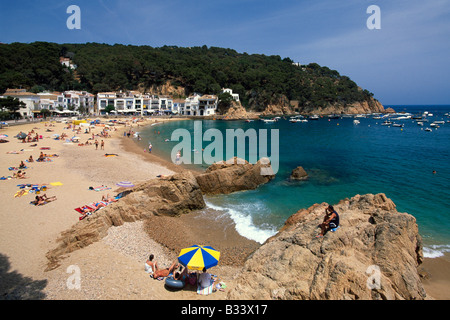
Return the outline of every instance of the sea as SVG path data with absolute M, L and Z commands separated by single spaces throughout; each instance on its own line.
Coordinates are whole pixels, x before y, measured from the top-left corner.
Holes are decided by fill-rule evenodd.
M 218 221 L 225 216 L 229 217 L 235 222 L 236 230 L 244 237 L 262 243 L 277 232 L 289 216 L 303 208 L 307 208 L 316 203 L 336 204 L 341 200 L 358 194 L 383 193 L 395 202 L 398 212 L 407 212 L 416 218 L 424 244 L 424 256 L 430 258 L 441 257 L 450 252 L 450 116 L 450 105 L 410 105 L 404 106 L 390 105 L 397 113 L 385 118 L 381 115 L 340 116 L 336 118 L 325 116 L 306 122 L 291 122 L 289 117 L 281 117 L 278 121 L 269 123 L 259 120 L 252 121 L 192 120 L 172 121 L 147 127 L 137 134 L 142 138 L 138 142 L 145 150 L 152 143 L 152 153 L 171 161 L 171 154 L 179 149 L 182 141 L 175 132 L 187 132 L 191 135 L 190 148 L 183 149 L 183 156 L 190 152 L 192 160 L 213 142 L 203 137 L 201 149 L 193 140 L 200 127 L 202 134 L 210 129 L 223 133 L 223 160 L 227 160 L 225 136 L 228 129 L 257 132 L 259 139 L 266 131 L 268 138 L 267 155 L 278 154 L 278 166 L 275 179 L 253 190 L 238 192 L 230 194 L 204 197 L 208 208 L 203 210 L 203 214 L 214 215 Z M 293 169 L 301 165 L 310 176 L 306 181 L 291 182 L 289 177 Z M 210 162 L 197 163 L 184 166 L 202 170 L 207 168 Z M 246 142 L 246 160 L 253 160 L 250 156 L 253 149 L 249 138 Z M 424 116 L 425 121 L 420 126 L 414 117 Z M 383 125 L 387 119 L 391 121 L 392 125 Z M 277 137 L 271 133 L 278 132 Z M 436 120 L 438 125 L 432 125 Z

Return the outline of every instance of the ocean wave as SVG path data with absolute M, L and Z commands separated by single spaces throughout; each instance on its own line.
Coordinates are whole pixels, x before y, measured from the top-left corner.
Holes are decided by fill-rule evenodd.
M 450 245 L 431 245 L 427 246 L 424 246 L 423 249 L 423 253 L 425 258 L 436 258 L 444 256 L 445 253 L 450 252 Z
M 267 239 L 276 234 L 277 230 L 273 227 L 269 225 L 257 226 L 254 224 L 251 215 L 242 211 L 248 211 L 241 208 L 225 208 L 211 203 L 205 200 L 206 205 L 210 208 L 216 211 L 223 212 L 229 215 L 235 224 L 236 231 L 242 236 L 248 239 L 253 240 L 259 243 L 264 243 Z

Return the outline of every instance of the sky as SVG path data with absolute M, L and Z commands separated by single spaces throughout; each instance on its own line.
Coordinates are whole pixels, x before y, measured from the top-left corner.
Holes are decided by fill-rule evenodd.
M 48 0 L 44 1 L 28 0 L 2 0 L 0 4 L 0 43 L 45 41 L 59 43 L 78 43 L 95 42 L 113 44 L 161 46 L 172 45 L 183 47 L 202 46 L 230 48 L 242 53 L 276 55 L 304 64 L 314 62 L 338 71 L 342 75 L 348 76 L 364 89 L 370 90 L 383 105 L 425 105 L 450 104 L 450 0 L 276 0 L 105 0 Z M 80 9 L 80 29 L 69 29 L 66 22 L 73 17 L 73 11 L 67 12 L 69 5 L 77 5 Z M 380 29 L 367 28 L 368 22 L 379 22 Z M 372 4 L 379 8 L 379 15 L 368 9 Z

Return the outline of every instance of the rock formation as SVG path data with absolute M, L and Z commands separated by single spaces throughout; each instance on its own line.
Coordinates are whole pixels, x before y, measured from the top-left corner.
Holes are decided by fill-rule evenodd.
M 336 232 L 328 232 L 321 238 L 315 238 L 319 231 L 318 226 L 323 220 L 326 203 L 317 204 L 307 209 L 301 210 L 289 218 L 281 231 L 256 250 L 244 265 L 237 284 L 228 294 L 228 299 L 311 299 L 315 300 L 332 299 L 428 299 L 421 283 L 417 270 L 418 265 L 423 261 L 422 244 L 415 218 L 407 213 L 401 213 L 396 210 L 394 203 L 383 194 L 368 194 L 347 199 L 334 206 L 340 216 L 341 223 Z
M 292 172 L 290 176 L 290 180 L 305 180 L 308 178 L 308 174 L 306 172 L 303 168 L 304 167 L 298 166 L 300 167 L 295 168 Z
M 243 119 L 256 119 L 259 117 L 255 114 L 250 112 L 247 112 L 245 108 L 240 103 L 233 101 L 232 102 L 230 107 L 223 116 L 223 118 L 228 120 Z
M 299 112 L 302 114 L 316 114 L 320 115 L 339 114 L 359 114 L 378 113 L 382 113 L 386 112 L 382 104 L 377 100 L 371 98 L 370 100 L 359 102 L 354 102 L 350 104 L 330 104 L 325 107 L 309 106 L 300 107 Z
M 274 178 L 273 172 L 267 176 L 266 170 L 271 170 L 269 162 L 260 160 L 255 164 L 252 164 L 240 158 L 235 157 L 224 162 L 224 161 L 218 162 L 208 167 L 205 173 L 201 174 L 196 177 L 201 190 L 205 194 L 213 195 L 214 194 L 228 194 L 237 191 L 255 189 L 260 185 L 268 182 Z
M 112 226 L 119 226 L 126 222 L 134 222 L 155 215 L 161 215 L 174 216 L 190 212 L 192 210 L 201 209 L 205 207 L 205 203 L 202 194 L 194 176 L 191 172 L 185 172 L 170 176 L 166 178 L 154 179 L 126 191 L 124 196 L 120 200 L 105 207 L 97 211 L 83 220 L 78 222 L 70 229 L 62 233 L 58 240 L 59 246 L 46 254 L 49 261 L 48 270 L 55 268 L 62 256 L 75 250 L 82 248 L 99 240 L 106 236 L 108 228 Z

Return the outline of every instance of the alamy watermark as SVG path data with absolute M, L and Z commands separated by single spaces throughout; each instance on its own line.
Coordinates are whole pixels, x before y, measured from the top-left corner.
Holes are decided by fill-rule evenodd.
M 69 290 L 81 290 L 81 271 L 78 265 L 70 265 L 66 270 L 67 273 L 71 274 L 68 278 L 66 282 L 66 285 Z
M 69 30 L 76 29 L 81 29 L 81 10 L 79 6 L 75 5 L 71 5 L 67 8 L 66 12 L 67 14 L 71 14 L 68 18 L 66 22 L 66 25 Z
M 366 274 L 369 275 L 369 276 L 366 282 L 367 288 L 370 290 L 380 290 L 381 288 L 381 271 L 379 266 L 375 265 L 370 265 L 366 270 Z
M 379 6 L 375 5 L 372 5 L 367 8 L 366 13 L 372 15 L 367 19 L 366 24 L 367 28 L 370 30 L 379 29 L 377 30 L 381 29 L 381 10 Z
M 268 129 L 262 129 L 256 130 L 252 128 L 246 130 L 240 129 L 226 129 L 225 137 L 219 129 L 212 128 L 207 130 L 203 133 L 202 128 L 202 121 L 194 121 L 194 129 L 193 138 L 188 129 L 179 128 L 173 131 L 171 137 L 171 141 L 182 141 L 172 148 L 171 155 L 172 161 L 177 164 L 201 164 L 205 163 L 209 165 L 222 161 L 225 155 L 226 163 L 233 163 L 236 156 L 243 164 L 248 151 L 248 162 L 254 164 L 259 160 L 264 165 L 261 169 L 261 175 L 273 175 L 277 173 L 279 168 L 279 129 L 270 129 L 270 157 L 268 153 Z M 203 149 L 203 142 L 211 142 Z M 192 139 L 194 148 L 192 150 Z M 225 142 L 225 151 L 224 148 L 224 140 Z

